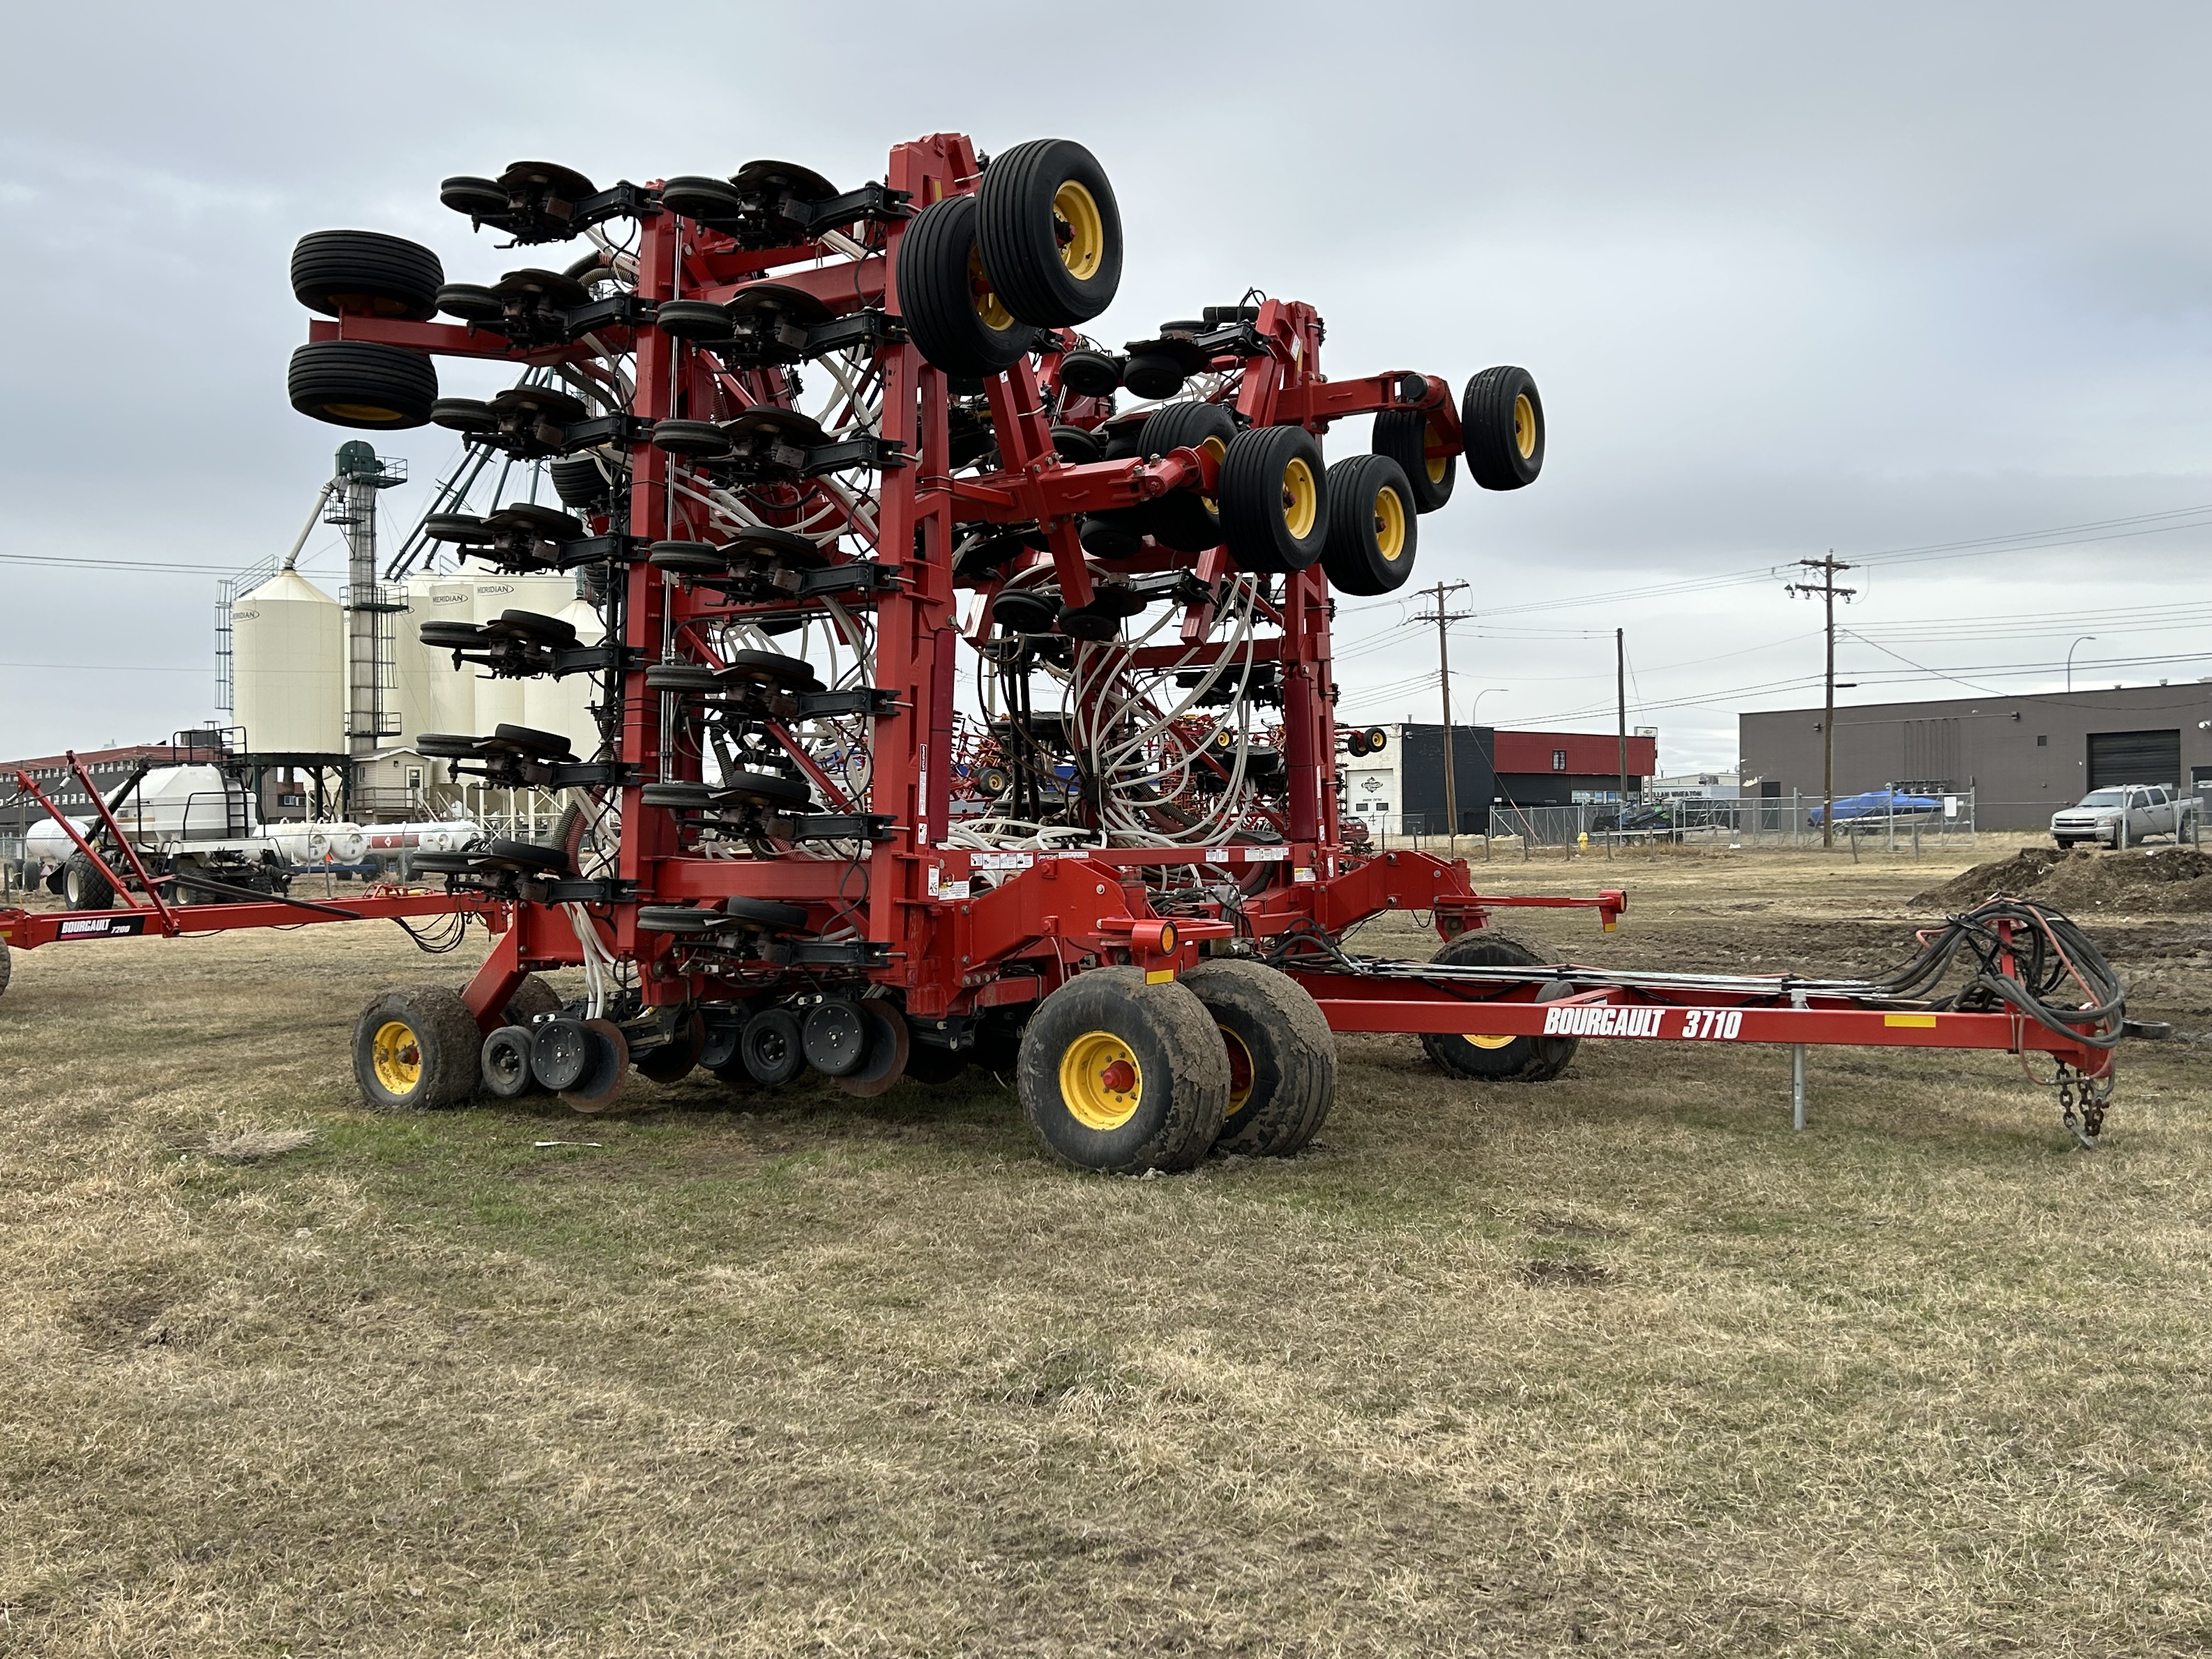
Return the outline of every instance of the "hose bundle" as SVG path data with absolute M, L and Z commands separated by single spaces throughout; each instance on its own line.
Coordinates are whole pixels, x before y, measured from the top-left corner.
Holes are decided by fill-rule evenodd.
M 1967 913 L 1949 917 L 1942 928 L 1925 934 L 1920 955 L 1881 985 L 1885 993 L 1901 998 L 1923 998 L 1940 984 L 1963 955 L 1974 963 L 1968 983 L 1949 996 L 1928 999 L 1937 1010 L 1971 1012 L 2007 1006 L 2051 1030 L 2092 1048 L 2113 1048 L 2122 1039 L 2126 992 L 2117 973 L 2077 924 L 2060 912 L 2013 898 L 1997 897 Z M 2070 988 L 2082 1000 L 2071 1004 L 2054 1000 Z M 2100 1029 L 2086 1035 L 2079 1028 L 2090 1024 Z

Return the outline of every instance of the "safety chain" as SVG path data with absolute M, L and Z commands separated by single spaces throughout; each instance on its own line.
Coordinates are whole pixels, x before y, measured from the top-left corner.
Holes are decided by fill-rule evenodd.
M 2057 1066 L 2057 1085 L 2063 1123 L 2085 1148 L 2094 1147 L 2100 1134 L 2116 1079 L 2109 1074 L 2100 1079 L 2081 1074 L 2061 1060 Z

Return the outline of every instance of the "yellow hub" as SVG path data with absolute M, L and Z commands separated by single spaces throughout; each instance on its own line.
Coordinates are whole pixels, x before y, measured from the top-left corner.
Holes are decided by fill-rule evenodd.
M 1520 456 L 1524 459 L 1532 459 L 1537 444 L 1538 428 L 1534 409 L 1526 393 L 1516 395 L 1513 410 L 1514 441 Z
M 1378 551 L 1384 561 L 1393 563 L 1403 556 L 1406 545 L 1406 519 L 1404 505 L 1395 489 L 1386 486 L 1377 489 L 1374 503 L 1374 525 Z
M 1133 1050 L 1118 1035 L 1095 1030 L 1076 1038 L 1062 1054 L 1059 1079 L 1061 1097 L 1071 1114 L 1084 1127 L 1103 1133 L 1121 1127 L 1134 1117 L 1144 1090 L 1141 1071 Z
M 999 300 L 982 266 L 979 249 L 971 249 L 969 259 L 969 273 L 972 302 L 978 315 L 986 325 L 996 333 L 1013 328 L 1015 319 Z
M 422 1078 L 423 1064 L 420 1044 L 413 1030 L 403 1021 L 387 1021 L 376 1030 L 372 1042 L 372 1068 L 380 1085 L 395 1097 L 405 1097 L 416 1091 Z
M 1510 1036 L 1467 1034 L 1463 1039 L 1476 1048 L 1489 1050 L 1501 1049 L 1516 1040 Z
M 326 410 L 348 420 L 386 424 L 394 423 L 402 419 L 399 412 L 380 405 L 341 403 L 331 403 L 324 405 Z
M 1442 483 L 1450 465 L 1450 456 L 1443 453 L 1425 453 L 1425 465 L 1430 480 L 1434 483 Z M 1425 448 L 1441 444 L 1443 441 L 1432 424 L 1425 428 Z
M 1071 180 L 1060 184 L 1054 199 L 1054 231 L 1061 259 L 1070 274 L 1079 280 L 1088 280 L 1097 274 L 1105 257 L 1106 241 L 1102 214 L 1091 191 L 1080 183 Z
M 1285 468 L 1282 478 L 1282 506 L 1285 526 L 1292 538 L 1302 539 L 1310 533 L 1317 517 L 1321 492 L 1310 465 L 1304 459 L 1292 459 Z
M 1225 458 L 1226 443 L 1217 435 L 1206 438 L 1198 447 L 1200 452 L 1212 459 L 1218 469 Z M 1201 496 L 1203 502 L 1207 510 L 1218 514 L 1218 506 L 1217 499 L 1212 496 Z
M 1233 1117 L 1242 1110 L 1249 1102 L 1254 1087 L 1255 1065 L 1249 1049 L 1241 1038 L 1226 1026 L 1218 1026 L 1227 1048 L 1231 1075 L 1231 1091 L 1224 1117 Z

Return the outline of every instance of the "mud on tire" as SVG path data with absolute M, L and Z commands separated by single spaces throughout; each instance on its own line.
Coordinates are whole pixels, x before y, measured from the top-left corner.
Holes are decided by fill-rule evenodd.
M 1226 1051 L 1212 1017 L 1196 994 L 1180 982 L 1149 983 L 1142 969 L 1117 966 L 1082 972 L 1040 1003 L 1023 1034 L 1017 1067 L 1017 1087 L 1026 1115 L 1037 1136 L 1055 1156 L 1074 1167 L 1119 1174 L 1188 1170 L 1205 1157 L 1218 1134 L 1228 1103 L 1230 1071 Z

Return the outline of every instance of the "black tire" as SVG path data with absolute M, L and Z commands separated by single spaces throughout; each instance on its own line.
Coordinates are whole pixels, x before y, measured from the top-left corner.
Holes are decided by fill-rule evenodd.
M 61 869 L 62 893 L 69 911 L 98 911 L 115 908 L 117 896 L 112 885 L 92 860 L 82 852 L 72 853 Z
M 1028 1023 L 1019 1048 L 1016 1085 L 1031 1127 L 1052 1153 L 1074 1167 L 1121 1174 L 1189 1169 L 1203 1158 L 1218 1133 L 1230 1093 L 1226 1050 L 1202 1001 L 1181 982 L 1149 983 L 1142 969 L 1118 966 L 1082 972 L 1045 999 Z
M 538 1090 L 532 1063 L 532 1033 L 521 1024 L 510 1024 L 499 1029 L 483 1039 L 479 1059 L 480 1077 L 484 1090 L 495 1098 L 504 1100 L 519 1099 Z
M 1220 465 L 1240 431 L 1230 410 L 1211 402 L 1170 404 L 1152 414 L 1142 425 L 1139 443 L 1142 454 L 1157 458 L 1181 447 L 1209 452 Z M 1197 553 L 1221 544 L 1223 533 L 1218 502 L 1194 489 L 1171 491 L 1140 509 L 1144 527 L 1155 540 L 1177 551 Z
M 1310 434 L 1297 427 L 1254 428 L 1240 434 L 1229 444 L 1220 474 L 1218 507 L 1224 538 L 1232 556 L 1245 570 L 1265 574 L 1286 574 L 1307 568 L 1321 556 L 1329 532 L 1322 447 Z
M 1462 443 L 1471 477 L 1482 488 L 1497 491 L 1523 488 L 1539 477 L 1544 459 L 1545 428 L 1541 400 L 1532 376 L 1523 368 L 1504 366 L 1488 368 L 1471 378 L 1463 394 L 1462 411 Z
M 722 902 L 722 913 L 770 932 L 787 933 L 805 931 L 809 921 L 806 910 L 802 907 L 775 901 L 732 896 Z
M 698 1066 L 706 1045 L 707 1030 L 704 1016 L 694 1007 L 679 1014 L 671 1042 L 644 1052 L 634 1060 L 639 1074 L 655 1083 L 672 1084 L 680 1080 Z
M 1416 410 L 1390 410 L 1379 412 L 1374 419 L 1370 444 L 1371 453 L 1395 460 L 1408 478 L 1416 510 L 1423 514 L 1437 510 L 1449 500 L 1455 482 L 1457 456 L 1430 457 L 1427 453 L 1432 430 L 1428 416 Z
M 11 951 L 5 940 L 0 940 L 0 994 L 4 994 L 12 973 Z
M 753 802 L 775 811 L 804 812 L 811 805 L 812 796 L 809 785 L 778 774 L 741 769 L 729 775 L 717 793 L 727 793 L 740 800 Z
M 1060 460 L 1072 465 L 1094 463 L 1103 459 L 1103 444 L 1093 432 L 1073 425 L 1056 424 L 1050 428 L 1050 436 L 1055 453 Z
M 399 347 L 357 342 L 330 341 L 308 343 L 294 350 L 288 372 L 288 392 L 292 406 L 300 413 L 331 424 L 362 429 L 401 429 L 425 426 L 438 397 L 437 372 L 428 357 Z
M 552 460 L 547 468 L 556 494 L 564 506 L 575 510 L 604 510 L 612 493 L 612 486 L 595 458 L 587 454 Z
M 445 986 L 418 986 L 387 991 L 369 1003 L 357 1020 L 353 1038 L 353 1071 L 367 1105 L 380 1110 L 431 1109 L 457 1105 L 473 1094 L 480 1080 L 483 1035 L 459 993 Z
M 1333 587 L 1350 596 L 1377 596 L 1400 588 L 1413 573 L 1417 539 L 1417 507 L 1412 486 L 1401 465 L 1389 457 L 1371 453 L 1351 457 L 1331 466 L 1328 472 L 1328 533 L 1321 560 Z
M 905 1066 L 904 1077 L 908 1080 L 929 1086 L 938 1086 L 953 1081 L 967 1071 L 971 1060 L 971 1053 L 913 1040 Z M 0 966 L 0 984 L 4 984 L 4 966 Z
M 805 1065 L 799 1020 L 787 1009 L 778 1007 L 760 1011 L 747 1021 L 739 1037 L 738 1059 L 754 1082 L 770 1087 L 790 1083 Z
M 1067 353 L 1060 363 L 1060 384 L 1066 391 L 1079 396 L 1100 398 L 1110 398 L 1121 383 L 1122 363 L 1107 353 L 1085 349 Z
M 507 1000 L 502 1014 L 507 1024 L 527 1026 L 538 1016 L 557 1012 L 562 1007 L 564 1000 L 556 988 L 543 975 L 532 974 L 526 976 Z
M 979 380 L 1006 371 L 1027 352 L 1035 333 L 1001 303 L 985 279 L 975 234 L 976 200 L 971 194 L 945 198 L 924 210 L 904 229 L 896 254 L 896 288 L 902 319 L 911 338 L 930 363 L 951 376 Z
M 1469 1005 L 1468 1028 L 1476 1036 L 1425 1033 L 1420 1040 L 1426 1054 L 1443 1070 L 1459 1077 L 1482 1081 L 1544 1082 L 1557 1077 L 1575 1055 L 1578 1038 L 1519 1036 L 1503 1038 L 1480 1036 L 1480 1005 Z M 1449 942 L 1431 958 L 1439 964 L 1511 967 L 1541 965 L 1543 958 L 1519 941 L 1484 933 L 1470 933 Z
M 977 190 L 982 264 L 1008 310 L 1022 321 L 1041 327 L 1062 327 L 1086 321 L 1109 307 L 1118 289 L 1122 261 L 1122 239 L 1117 204 L 1103 169 L 1085 147 L 1069 139 L 1043 139 L 1018 143 L 994 158 Z
M 1286 974 L 1255 963 L 1233 959 L 1205 960 L 1181 978 L 1205 1006 L 1224 1039 L 1231 1074 L 1231 1099 L 1215 1150 L 1255 1156 L 1285 1156 L 1304 1146 L 1327 1118 L 1335 1087 L 1336 1043 L 1324 1016 L 1310 994 Z
M 445 281 L 441 262 L 433 250 L 403 239 L 374 232 L 337 230 L 308 234 L 296 243 L 290 259 L 290 281 L 296 300 L 309 309 L 325 315 L 358 314 L 424 322 L 436 314 L 439 291 Z

